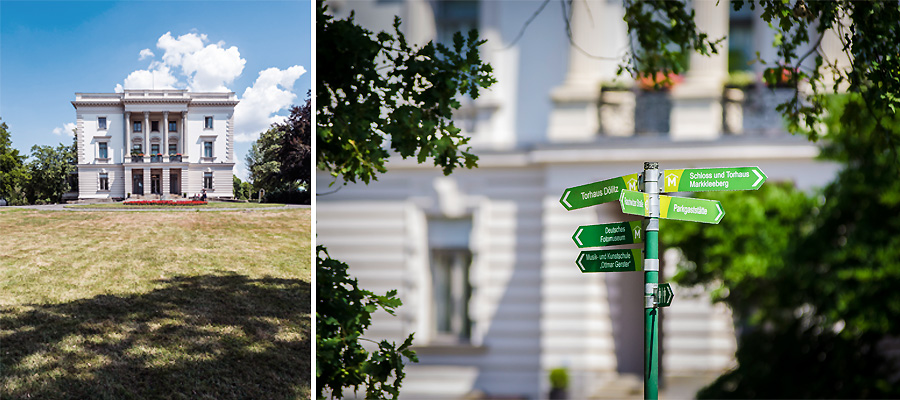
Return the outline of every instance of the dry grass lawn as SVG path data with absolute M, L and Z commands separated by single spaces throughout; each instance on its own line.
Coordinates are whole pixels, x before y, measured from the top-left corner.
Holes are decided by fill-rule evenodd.
M 97 399 L 154 398 L 216 399 L 243 398 L 291 399 L 310 397 L 310 209 L 227 212 L 90 212 L 10 210 L 0 212 L 0 398 L 86 398 Z

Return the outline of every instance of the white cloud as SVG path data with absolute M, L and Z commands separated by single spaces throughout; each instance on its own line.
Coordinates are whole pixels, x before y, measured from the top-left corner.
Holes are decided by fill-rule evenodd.
M 233 170 L 234 175 L 241 179 L 243 181 L 248 181 L 249 177 L 249 171 L 243 160 L 239 158 L 235 158 L 235 164 Z
M 223 41 L 207 45 L 208 39 L 206 34 L 190 33 L 176 37 L 172 36 L 171 32 L 167 32 L 158 39 L 156 46 L 163 51 L 160 61 L 152 60 L 147 69 L 137 70 L 128 75 L 123 84 L 116 85 L 116 92 L 121 92 L 125 89 L 142 89 L 153 88 L 160 89 L 187 88 L 193 91 L 203 92 L 218 91 L 230 91 L 228 87 L 243 71 L 246 60 L 241 57 L 238 48 L 234 46 L 226 48 Z M 149 48 L 140 51 L 140 60 L 156 56 Z
M 167 65 L 158 63 L 152 63 L 150 68 L 146 70 L 137 70 L 128 75 L 124 81 L 124 89 L 174 89 L 178 83 L 178 79 L 172 74 L 171 70 Z M 116 92 L 120 92 L 118 84 Z
M 58 136 L 62 136 L 65 135 L 69 137 L 73 137 L 74 135 L 73 131 L 76 127 L 76 123 L 67 123 L 62 127 L 57 127 L 53 129 L 52 133 Z
M 189 76 L 189 86 L 192 91 L 205 92 L 214 91 L 218 92 L 230 90 L 225 86 L 232 83 L 242 73 L 246 60 L 241 58 L 237 47 L 233 46 L 227 49 L 220 46 L 211 44 L 200 50 L 184 55 L 181 66 L 185 75 Z
M 143 60 L 146 58 L 150 57 L 154 57 L 156 55 L 148 48 L 140 51 L 140 55 L 139 60 Z
M 199 35 L 195 33 L 191 33 L 180 36 L 176 39 L 172 37 L 171 32 L 167 32 L 157 40 L 157 47 L 165 51 L 162 57 L 164 62 L 170 65 L 176 66 L 181 65 L 184 55 L 192 53 L 201 50 L 204 46 L 204 42 L 207 41 L 207 35 L 203 34 Z
M 267 129 L 272 123 L 281 122 L 287 117 L 272 115 L 290 107 L 293 103 L 297 96 L 292 92 L 295 81 L 306 72 L 304 67 L 296 65 L 287 69 L 269 68 L 260 72 L 259 76 L 252 86 L 245 90 L 235 110 L 235 140 L 239 142 L 247 142 L 256 140 L 259 134 Z

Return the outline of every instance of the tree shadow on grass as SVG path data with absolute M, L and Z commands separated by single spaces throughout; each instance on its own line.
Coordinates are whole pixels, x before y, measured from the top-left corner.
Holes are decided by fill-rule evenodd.
M 254 279 L 239 275 L 206 275 L 162 280 L 163 287 L 148 293 L 126 296 L 104 295 L 57 305 L 36 305 L 0 308 L 0 399 L 290 399 L 310 397 L 310 284 L 301 280 L 268 278 Z

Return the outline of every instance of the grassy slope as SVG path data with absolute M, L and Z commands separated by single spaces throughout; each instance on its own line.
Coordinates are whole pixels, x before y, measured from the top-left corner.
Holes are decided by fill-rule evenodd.
M 208 398 L 212 399 L 245 398 L 293 399 L 310 397 L 310 209 L 263 212 L 148 213 L 0 211 L 0 398 Z

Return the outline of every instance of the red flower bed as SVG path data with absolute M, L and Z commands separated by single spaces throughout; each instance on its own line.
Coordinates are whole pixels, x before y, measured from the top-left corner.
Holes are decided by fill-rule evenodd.
M 155 206 L 153 205 L 172 206 L 184 206 L 205 205 L 209 202 L 205 201 L 184 200 L 134 200 L 130 201 L 124 201 L 123 204 L 126 205 Z

